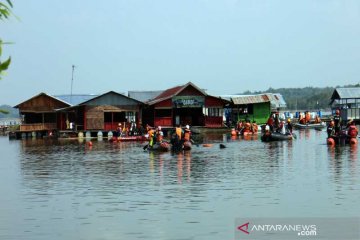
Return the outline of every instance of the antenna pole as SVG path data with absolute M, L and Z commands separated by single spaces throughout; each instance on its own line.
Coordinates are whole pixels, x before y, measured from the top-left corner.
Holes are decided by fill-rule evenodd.
M 74 73 L 75 65 L 72 65 L 72 71 L 71 86 L 70 100 L 70 104 L 72 104 L 72 100 L 73 86 L 73 81 Z

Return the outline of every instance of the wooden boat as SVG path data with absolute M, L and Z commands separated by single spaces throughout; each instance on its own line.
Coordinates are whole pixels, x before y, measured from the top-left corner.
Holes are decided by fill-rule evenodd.
M 324 122 L 320 122 L 322 123 L 310 123 L 306 124 L 296 123 L 294 124 L 294 128 L 301 129 L 321 129 L 327 126 L 326 125 Z
M 284 134 L 279 133 L 275 132 L 273 132 L 269 134 L 266 133 L 261 136 L 261 140 L 265 142 L 276 141 L 282 141 L 291 140 L 293 139 L 293 135 L 289 134 L 290 133 Z

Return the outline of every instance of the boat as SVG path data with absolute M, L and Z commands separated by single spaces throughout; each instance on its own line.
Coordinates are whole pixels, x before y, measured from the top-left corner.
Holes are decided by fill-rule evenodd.
M 192 146 L 192 143 L 189 141 L 185 141 L 183 144 L 183 150 L 191 150 Z
M 335 135 L 331 135 L 331 136 L 327 138 L 327 144 L 330 145 L 334 146 L 337 145 L 347 145 L 345 144 L 353 145 L 357 145 L 358 141 L 357 142 L 356 136 L 354 137 L 349 136 L 345 131 L 343 131 L 339 133 L 341 134 Z
M 149 152 L 150 151 L 153 151 L 166 152 L 170 150 L 171 146 L 168 142 L 164 141 L 163 142 L 154 144 L 152 147 L 148 147 Z
M 294 128 L 301 129 L 321 129 L 326 127 L 326 124 L 323 122 L 319 122 L 321 123 L 310 123 L 306 124 L 296 123 L 292 126 L 294 126 Z
M 144 136 L 123 136 L 121 137 L 113 137 L 108 140 L 111 142 L 116 142 L 133 141 L 144 141 L 148 139 Z
M 261 136 L 261 140 L 265 142 L 276 141 L 282 141 L 291 140 L 293 139 L 293 135 L 288 133 L 284 134 L 276 132 L 271 132 L 273 133 L 265 133 Z

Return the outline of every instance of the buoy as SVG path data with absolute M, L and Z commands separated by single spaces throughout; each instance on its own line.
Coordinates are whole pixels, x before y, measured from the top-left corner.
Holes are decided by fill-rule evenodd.
M 92 146 L 93 144 L 90 140 L 88 143 L 88 146 Z
M 327 144 L 330 145 L 335 145 L 335 142 L 333 138 L 328 138 L 327 140 Z
M 232 136 L 236 136 L 237 134 L 235 130 L 236 129 L 232 129 L 231 134 Z
M 212 144 L 203 144 L 203 147 L 212 147 Z
M 356 145 L 357 143 L 357 139 L 355 138 L 351 138 L 350 141 L 351 146 L 352 145 Z

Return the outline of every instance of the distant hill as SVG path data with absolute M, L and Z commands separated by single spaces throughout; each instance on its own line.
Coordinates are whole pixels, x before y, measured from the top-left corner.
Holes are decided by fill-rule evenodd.
M 16 109 L 8 105 L 0 105 L 0 118 L 19 118 L 19 114 L 18 109 Z
M 247 91 L 241 94 L 250 94 L 271 93 L 280 93 L 284 98 L 287 104 L 287 109 L 292 110 L 313 110 L 315 111 L 320 109 L 324 110 L 330 108 L 330 99 L 334 90 L 340 86 L 332 87 L 317 88 L 313 87 L 297 88 L 277 88 L 279 89 L 270 88 L 264 91 L 259 91 L 253 92 Z M 341 87 L 360 87 L 360 83 L 356 85 L 346 85 Z

